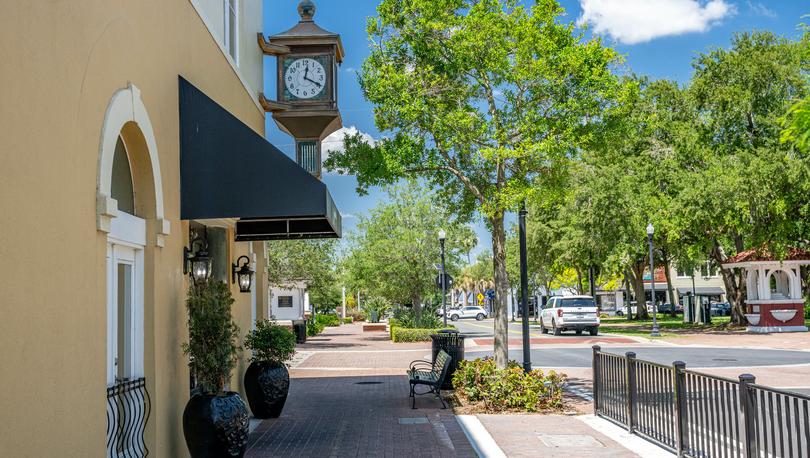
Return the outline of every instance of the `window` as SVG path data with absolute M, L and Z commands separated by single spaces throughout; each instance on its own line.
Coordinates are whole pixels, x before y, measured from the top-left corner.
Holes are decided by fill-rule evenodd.
M 224 46 L 228 53 L 238 65 L 238 51 L 239 15 L 238 0 L 224 0 Z
M 718 275 L 716 267 L 709 262 L 711 261 L 707 261 L 700 267 L 700 273 L 702 277 L 717 277 Z
M 114 150 L 112 176 L 111 197 L 117 200 L 118 210 L 125 212 L 131 215 L 135 215 L 134 193 L 131 169 L 126 149 L 120 137 L 119 136 Z
M 278 307 L 281 308 L 292 308 L 293 298 L 292 296 L 278 296 Z
M 567 298 L 560 301 L 561 305 L 560 306 L 564 308 L 569 307 L 595 307 L 594 300 L 589 298 Z

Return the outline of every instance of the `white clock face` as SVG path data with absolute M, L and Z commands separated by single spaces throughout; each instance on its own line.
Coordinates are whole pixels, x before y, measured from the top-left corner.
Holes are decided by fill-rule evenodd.
M 310 99 L 322 93 L 326 86 L 326 73 L 323 66 L 316 60 L 309 58 L 300 58 L 291 62 L 284 75 L 284 83 L 288 91 L 297 98 L 304 99 Z

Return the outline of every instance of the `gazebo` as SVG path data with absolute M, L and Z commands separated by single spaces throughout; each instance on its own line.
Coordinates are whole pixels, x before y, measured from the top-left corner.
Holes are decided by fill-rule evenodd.
M 748 320 L 748 331 L 760 333 L 809 331 L 804 321 L 804 299 L 802 295 L 802 282 L 800 269 L 802 265 L 810 265 L 810 251 L 794 248 L 790 248 L 783 260 L 778 260 L 767 250 L 746 250 L 723 262 L 724 267 L 729 268 L 739 267 L 745 269 L 746 288 L 747 294 L 745 315 Z

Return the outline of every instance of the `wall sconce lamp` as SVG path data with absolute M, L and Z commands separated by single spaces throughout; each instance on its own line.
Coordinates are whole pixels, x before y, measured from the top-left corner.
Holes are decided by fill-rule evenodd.
M 211 275 L 212 267 L 212 260 L 208 253 L 208 248 L 207 241 L 200 237 L 195 237 L 191 242 L 189 248 L 184 247 L 184 274 L 191 274 L 192 279 L 196 282 L 207 278 Z M 194 251 L 195 244 L 198 244 L 198 249 Z
M 232 280 L 238 284 L 240 292 L 247 293 L 251 291 L 252 278 L 254 271 L 249 267 L 250 259 L 248 256 L 243 255 L 238 258 L 235 264 L 232 264 Z M 239 265 L 240 261 L 244 258 L 244 262 L 240 267 Z

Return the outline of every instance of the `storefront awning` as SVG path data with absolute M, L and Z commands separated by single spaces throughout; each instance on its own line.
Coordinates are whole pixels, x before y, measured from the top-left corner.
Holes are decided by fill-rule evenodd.
M 262 137 L 183 78 L 179 76 L 181 210 L 181 220 L 236 219 L 236 241 L 318 238 L 336 238 L 341 236 L 341 217 L 326 186 Z

